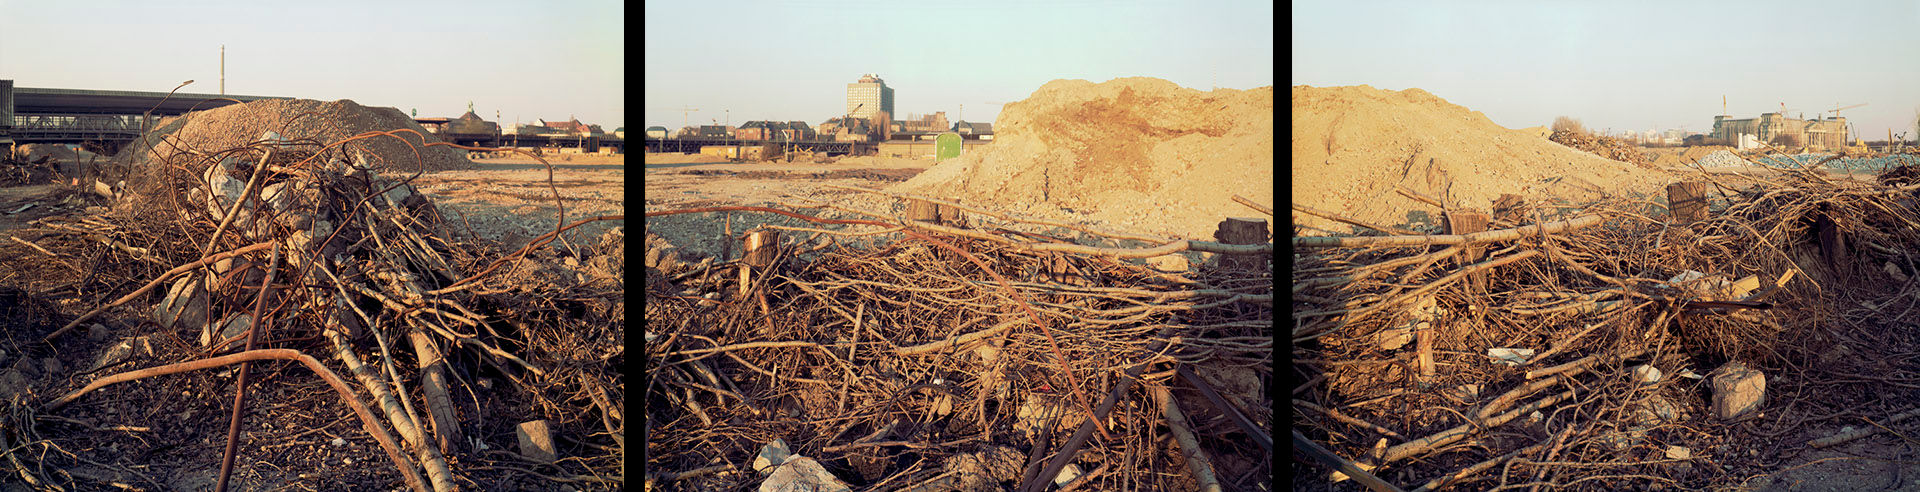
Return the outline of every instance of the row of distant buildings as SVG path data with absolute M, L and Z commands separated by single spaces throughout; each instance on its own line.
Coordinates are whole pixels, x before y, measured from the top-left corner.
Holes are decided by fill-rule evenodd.
M 603 137 L 624 138 L 624 128 L 617 128 L 612 132 L 606 132 L 599 125 L 585 124 L 572 117 L 564 121 L 557 120 L 537 119 L 535 123 L 525 124 L 511 124 L 504 127 L 494 122 L 487 121 L 470 111 L 456 118 L 415 118 L 415 122 L 437 135 L 501 135 L 577 137 Z
M 1605 136 L 1620 138 L 1639 144 L 1693 145 L 1726 145 L 1744 150 L 1770 145 L 1785 147 L 1840 148 L 1846 146 L 1849 129 L 1845 117 L 1829 117 L 1810 119 L 1789 118 L 1783 113 L 1771 112 L 1762 114 L 1755 118 L 1734 118 L 1729 115 L 1716 115 L 1711 133 L 1688 132 L 1682 129 L 1613 132 Z
M 809 141 L 828 140 L 840 142 L 871 142 L 929 136 L 945 132 L 954 132 L 963 136 L 991 140 L 992 124 L 961 121 L 949 123 L 944 111 L 928 115 L 914 115 L 905 120 L 894 120 L 894 89 L 886 86 L 884 80 L 873 74 L 864 74 L 861 78 L 847 86 L 845 113 L 816 125 L 810 125 L 803 121 L 749 121 L 737 127 L 726 125 L 704 125 L 670 130 L 662 126 L 653 126 L 646 129 L 647 138 L 729 138 L 758 141 Z

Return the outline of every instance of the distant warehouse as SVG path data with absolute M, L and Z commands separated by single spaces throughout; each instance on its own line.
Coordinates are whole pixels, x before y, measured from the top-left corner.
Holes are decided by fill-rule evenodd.
M 762 140 L 791 141 L 810 140 L 814 138 L 815 132 L 808 124 L 803 121 L 780 122 L 774 121 L 749 121 L 736 130 L 733 136 L 741 140 Z
M 1789 147 L 1841 148 L 1845 146 L 1848 129 L 1845 117 L 1804 120 L 1786 118 L 1783 113 L 1762 113 L 1759 118 L 1733 119 L 1725 115 L 1715 116 L 1714 127 L 1708 139 L 1713 143 L 1734 146 L 1742 149 L 1755 148 L 1765 144 Z

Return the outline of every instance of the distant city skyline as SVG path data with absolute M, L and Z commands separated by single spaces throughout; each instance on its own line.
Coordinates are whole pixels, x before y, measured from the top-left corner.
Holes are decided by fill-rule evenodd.
M 1291 84 L 1317 87 L 1363 85 L 1392 90 L 1420 88 L 1451 103 L 1481 112 L 1497 124 L 1514 129 L 1549 125 L 1557 115 L 1580 119 L 1590 129 L 1684 128 L 1693 133 L 1710 132 L 1715 114 L 1742 119 L 1780 111 L 1783 102 L 1790 116 L 1811 119 L 1841 106 L 1868 104 L 1841 111 L 1861 139 L 1885 139 L 1889 130 L 1914 140 L 1914 121 L 1920 110 L 1920 93 L 1912 89 L 1920 71 L 1920 3 L 1895 0 L 1818 4 L 1778 1 L 1628 2 L 1449 2 L 1309 0 L 1291 3 Z
M 186 80 L 195 80 L 181 92 L 220 94 L 221 46 L 225 45 L 226 93 L 325 100 L 351 99 L 362 105 L 392 107 L 424 117 L 459 117 L 471 101 L 478 116 L 502 124 L 572 116 L 610 131 L 625 126 L 624 2 L 587 0 L 569 2 L 445 1 L 376 2 L 363 0 L 323 3 L 211 1 L 188 4 L 126 1 L 52 2 L 0 0 L 0 79 L 11 79 L 20 87 L 166 92 Z
M 993 0 L 955 4 L 861 1 L 774 2 L 749 0 L 723 3 L 649 3 L 644 6 L 644 125 L 677 129 L 685 125 L 740 123 L 754 120 L 803 121 L 812 126 L 845 113 L 848 84 L 871 72 L 895 90 L 894 119 L 945 111 L 950 122 L 995 122 L 1003 104 L 1023 100 L 1052 79 L 1080 79 L 1098 82 L 1127 77 L 1156 77 L 1193 89 L 1231 88 L 1244 89 L 1273 85 L 1273 3 L 1238 1 L 1170 3 L 1137 0 L 1036 2 Z M 691 19 L 719 19 L 726 36 L 713 36 L 715 23 Z

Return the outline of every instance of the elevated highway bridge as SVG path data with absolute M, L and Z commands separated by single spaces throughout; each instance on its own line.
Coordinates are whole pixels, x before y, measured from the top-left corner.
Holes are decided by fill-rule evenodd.
M 136 139 L 161 118 L 253 101 L 294 98 L 281 96 L 232 95 L 52 88 L 14 87 L 12 80 L 0 80 L 0 151 L 9 146 L 36 143 L 79 144 L 98 153 L 109 154 L 117 152 L 121 146 Z M 498 135 L 439 135 L 442 140 L 467 145 L 547 147 L 623 147 L 623 140 L 611 135 L 600 137 L 562 137 Z

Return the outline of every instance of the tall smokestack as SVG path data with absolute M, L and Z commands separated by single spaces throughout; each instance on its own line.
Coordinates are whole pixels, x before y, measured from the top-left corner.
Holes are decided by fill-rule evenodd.
M 220 94 L 224 95 L 224 45 L 221 45 L 220 68 Z

